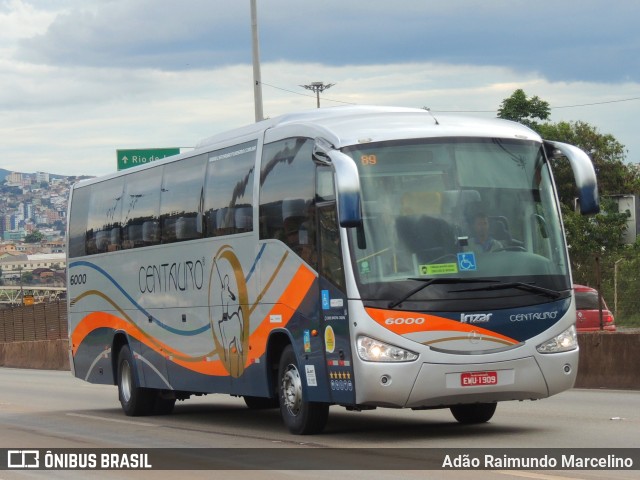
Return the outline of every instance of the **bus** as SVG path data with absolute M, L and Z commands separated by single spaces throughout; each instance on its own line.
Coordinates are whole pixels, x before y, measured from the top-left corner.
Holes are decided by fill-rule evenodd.
M 590 158 L 575 146 L 543 140 L 531 129 L 510 121 L 438 115 L 419 109 L 352 106 L 321 109 L 273 118 L 202 141 L 193 151 L 74 185 L 70 197 L 68 231 L 68 297 L 69 346 L 72 374 L 88 382 L 117 385 L 119 400 L 126 416 L 170 414 L 177 400 L 213 393 L 243 397 L 248 409 L 279 408 L 284 424 L 292 434 L 317 434 L 326 426 L 330 405 L 358 411 L 376 408 L 449 409 L 459 423 L 489 422 L 499 401 L 545 398 L 573 387 L 578 367 L 575 300 L 560 209 L 549 160 L 563 155 L 573 168 L 582 214 L 596 213 L 599 207 L 595 172 Z

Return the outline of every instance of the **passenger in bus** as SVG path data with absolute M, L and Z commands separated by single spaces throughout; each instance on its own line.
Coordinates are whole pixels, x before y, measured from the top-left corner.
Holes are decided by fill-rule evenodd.
M 472 234 L 469 240 L 469 248 L 476 253 L 480 253 L 493 252 L 501 250 L 504 248 L 501 242 L 490 236 L 489 221 L 488 215 L 482 211 L 477 211 L 472 218 Z

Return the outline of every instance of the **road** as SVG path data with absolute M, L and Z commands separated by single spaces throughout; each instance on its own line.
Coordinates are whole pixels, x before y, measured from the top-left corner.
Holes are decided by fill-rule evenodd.
M 284 429 L 277 410 L 252 411 L 247 409 L 242 400 L 224 395 L 209 395 L 178 403 L 172 416 L 126 418 L 121 411 L 115 387 L 89 384 L 72 377 L 68 372 L 0 368 L 0 448 L 94 448 L 236 448 L 280 449 L 290 456 L 302 452 L 302 463 L 305 453 L 317 447 L 366 449 L 375 454 L 375 448 L 392 447 L 411 459 L 412 449 L 431 449 L 526 448 L 640 448 L 640 391 L 583 390 L 575 389 L 542 401 L 501 403 L 491 423 L 466 427 L 456 423 L 448 410 L 419 411 L 382 409 L 364 412 L 349 412 L 339 407 L 332 407 L 329 422 L 324 434 L 313 436 L 292 436 Z M 591 478 L 624 479 L 639 478 L 639 471 L 513 471 L 499 469 L 490 471 L 407 471 L 402 478 L 533 478 L 538 479 Z M 33 478 L 175 478 L 176 472 L 128 472 L 0 471 L 0 479 Z M 292 468 L 305 468 L 299 462 L 284 467 L 258 472 L 226 471 L 225 478 L 280 478 L 298 478 Z M 378 470 L 374 472 L 351 471 L 347 474 L 353 478 L 398 478 L 397 471 Z M 327 478 L 332 472 L 306 470 L 305 478 Z M 189 471 L 189 478 L 211 478 L 210 472 Z M 389 457 L 390 465 L 402 465 L 404 460 Z M 242 459 L 228 458 L 230 467 Z M 366 455 L 353 460 L 368 462 Z M 416 464 L 408 462 L 407 469 Z

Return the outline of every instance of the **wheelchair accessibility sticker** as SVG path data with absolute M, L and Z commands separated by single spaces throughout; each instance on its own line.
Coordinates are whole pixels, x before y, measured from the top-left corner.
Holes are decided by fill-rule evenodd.
M 477 270 L 476 258 L 474 252 L 461 252 L 457 253 L 458 265 L 460 271 L 473 271 Z

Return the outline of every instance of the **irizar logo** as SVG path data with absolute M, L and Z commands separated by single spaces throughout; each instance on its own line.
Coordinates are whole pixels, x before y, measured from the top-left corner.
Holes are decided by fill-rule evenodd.
M 468 314 L 462 313 L 460 316 L 461 323 L 467 323 L 472 324 L 481 323 L 485 323 L 489 322 L 493 314 L 492 313 L 484 314 Z

